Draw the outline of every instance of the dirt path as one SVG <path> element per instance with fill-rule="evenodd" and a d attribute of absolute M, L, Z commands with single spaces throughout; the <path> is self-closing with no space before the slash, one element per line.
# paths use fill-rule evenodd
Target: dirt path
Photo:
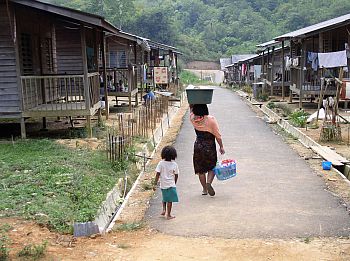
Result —
<path fill-rule="evenodd" d="M 135 194 L 131 198 L 120 222 L 127 224 L 143 224 L 143 228 L 138 230 L 124 231 L 114 231 L 104 236 L 93 238 L 86 238 L 74 240 L 69 236 L 61 236 L 50 232 L 45 228 L 40 227 L 29 222 L 11 219 L 1 219 L 1 223 L 11 224 L 12 228 L 9 233 L 13 243 L 11 257 L 15 259 L 14 253 L 28 243 L 38 243 L 45 239 L 50 241 L 45 260 L 140 260 L 145 261 L 152 260 L 309 260 L 350 260 L 350 238 L 343 238 L 329 237 L 325 238 L 313 237 L 303 237 L 288 239 L 227 239 L 201 236 L 195 237 L 186 237 L 163 234 L 142 221 L 144 214 L 147 209 L 152 192 L 143 188 L 147 187 L 141 184 L 149 183 L 154 174 L 153 170 L 160 157 L 157 153 L 149 168 L 149 172 L 143 179 Z M 182 118 L 187 108 L 182 108 L 166 137 L 160 146 L 174 142 L 178 131 L 181 126 Z M 330 189 L 335 193 L 350 189 L 339 180 L 329 181 Z M 289 140 L 290 146 L 303 157 L 309 152 L 293 140 Z M 314 164 L 317 172 L 318 164 Z M 331 177 L 332 173 L 326 174 Z"/>

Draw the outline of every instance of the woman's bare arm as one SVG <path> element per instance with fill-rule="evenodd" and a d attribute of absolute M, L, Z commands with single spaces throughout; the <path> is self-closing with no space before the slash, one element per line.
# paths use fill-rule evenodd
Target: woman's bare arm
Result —
<path fill-rule="evenodd" d="M 222 138 L 221 137 L 219 138 L 216 137 L 216 140 L 219 145 L 220 149 L 219 150 L 220 154 L 223 154 L 221 155 L 225 154 L 224 146 L 223 145 Z"/>

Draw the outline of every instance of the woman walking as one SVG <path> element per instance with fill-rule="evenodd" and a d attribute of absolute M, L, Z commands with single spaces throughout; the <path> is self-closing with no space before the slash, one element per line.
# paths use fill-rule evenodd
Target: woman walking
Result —
<path fill-rule="evenodd" d="M 191 113 L 190 118 L 191 122 L 194 127 L 196 134 L 196 140 L 194 144 L 194 148 L 193 161 L 195 174 L 199 175 L 199 179 L 203 189 L 202 191 L 202 195 L 206 195 L 215 196 L 215 191 L 212 186 L 214 175 L 213 169 L 216 165 L 217 161 L 217 154 L 215 140 L 216 140 L 219 146 L 219 151 L 222 155 L 225 153 L 220 132 L 218 124 L 214 116 L 209 115 L 208 108 L 206 104 L 196 104 L 191 106 Z"/>

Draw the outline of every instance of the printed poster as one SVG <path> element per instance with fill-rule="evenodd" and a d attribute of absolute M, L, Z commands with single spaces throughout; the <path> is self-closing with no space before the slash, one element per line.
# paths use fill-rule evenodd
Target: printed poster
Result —
<path fill-rule="evenodd" d="M 154 80 L 155 84 L 168 84 L 168 68 L 166 67 L 154 67 Z"/>

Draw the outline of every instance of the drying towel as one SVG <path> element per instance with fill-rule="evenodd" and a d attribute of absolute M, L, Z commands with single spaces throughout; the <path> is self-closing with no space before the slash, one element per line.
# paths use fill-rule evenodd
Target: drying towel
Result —
<path fill-rule="evenodd" d="M 326 68 L 343 67 L 347 66 L 347 55 L 346 50 L 343 51 L 326 53 L 318 53 L 318 57 L 319 63 L 320 68 Z"/>

